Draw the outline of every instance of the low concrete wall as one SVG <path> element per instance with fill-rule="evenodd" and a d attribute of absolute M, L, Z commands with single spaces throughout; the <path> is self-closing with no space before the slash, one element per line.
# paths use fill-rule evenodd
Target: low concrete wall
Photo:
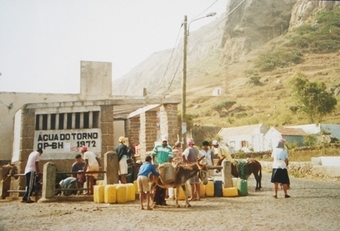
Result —
<path fill-rule="evenodd" d="M 290 162 L 288 166 L 288 170 L 289 174 L 293 175 L 295 174 L 304 177 L 314 177 L 329 178 L 333 178 L 340 177 L 340 166 L 325 166 L 321 165 L 319 161 L 313 159 L 313 161 L 309 162 Z M 263 171 L 271 172 L 272 168 L 272 162 L 264 161 L 260 161 L 263 168 Z"/>

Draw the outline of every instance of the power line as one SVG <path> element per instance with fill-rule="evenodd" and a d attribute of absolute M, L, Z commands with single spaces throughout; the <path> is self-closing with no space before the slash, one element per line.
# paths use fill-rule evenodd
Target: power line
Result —
<path fill-rule="evenodd" d="M 172 85 L 174 78 L 175 80 L 176 75 L 181 63 L 182 59 L 183 58 L 180 59 L 175 72 L 167 89 L 166 90 L 166 91 L 164 95 L 164 99 L 165 98 L 167 94 L 166 94 L 169 90 Z"/>
<path fill-rule="evenodd" d="M 178 34 L 176 39 L 175 44 L 172 50 L 172 52 L 167 65 L 166 68 L 166 69 L 160 82 L 160 83 L 163 82 L 164 79 L 166 75 L 169 68 L 170 63 L 172 59 L 174 52 L 176 48 L 176 46 L 180 33 L 182 26 L 182 24 L 179 29 Z"/>
<path fill-rule="evenodd" d="M 216 24 L 207 31 L 199 36 L 193 39 L 194 40 L 196 40 L 200 38 L 211 31 L 212 30 L 216 27 L 222 22 L 226 19 L 227 19 L 228 16 L 234 12 L 237 8 L 243 4 L 246 0 L 244 0 L 240 3 L 232 10 L 223 18 Z"/>
<path fill-rule="evenodd" d="M 166 69 L 161 80 L 161 82 L 163 81 L 165 77 L 169 67 L 170 63 L 172 59 L 173 54 L 176 47 L 177 42 L 180 34 L 180 30 L 182 28 L 183 24 L 184 23 L 182 23 L 177 36 L 174 48 L 172 50 L 171 57 L 170 55 L 169 61 L 167 65 Z M 212 3 L 212 4 L 199 14 L 198 15 L 194 17 L 194 19 L 196 18 L 212 7 L 212 6 L 218 2 L 218 0 L 216 0 L 216 1 Z M 175 74 L 172 79 L 168 88 L 168 91 L 171 86 L 176 74 Z M 179 67 L 179 65 L 178 65 L 175 73 L 177 73 L 177 71 Z M 181 59 L 182 61 L 182 58 Z"/>
<path fill-rule="evenodd" d="M 217 0 L 213 3 L 207 8 L 199 14 L 194 17 L 193 19 L 197 18 L 198 17 L 208 10 L 209 9 L 215 4 L 219 1 Z"/>

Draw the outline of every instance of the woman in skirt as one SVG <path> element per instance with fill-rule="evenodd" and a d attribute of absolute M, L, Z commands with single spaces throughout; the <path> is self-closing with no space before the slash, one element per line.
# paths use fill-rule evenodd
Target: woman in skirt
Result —
<path fill-rule="evenodd" d="M 278 188 L 279 184 L 282 184 L 284 193 L 285 194 L 285 198 L 290 198 L 290 197 L 287 193 L 287 187 L 289 183 L 289 179 L 287 170 L 288 160 L 288 155 L 287 150 L 286 150 L 284 145 L 285 141 L 284 139 L 280 139 L 277 146 L 273 151 L 271 156 L 273 160 L 273 168 L 272 173 L 271 182 L 274 183 L 274 189 L 275 195 L 274 193 L 274 198 L 278 198 L 277 197 Z"/>

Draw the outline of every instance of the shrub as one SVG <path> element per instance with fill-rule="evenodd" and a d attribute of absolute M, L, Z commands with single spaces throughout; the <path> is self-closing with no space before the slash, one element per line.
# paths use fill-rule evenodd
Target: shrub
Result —
<path fill-rule="evenodd" d="M 261 72 L 262 71 L 269 71 L 279 67 L 284 67 L 288 66 L 292 64 L 296 64 L 300 62 L 302 55 L 301 53 L 292 49 L 281 48 L 275 51 L 260 54 L 256 60 L 255 61 L 255 66 L 259 68 Z"/>

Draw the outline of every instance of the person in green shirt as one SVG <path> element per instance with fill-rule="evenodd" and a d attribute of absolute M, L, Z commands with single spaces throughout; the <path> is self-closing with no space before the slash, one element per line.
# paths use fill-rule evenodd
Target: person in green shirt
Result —
<path fill-rule="evenodd" d="M 168 145 L 168 142 L 167 137 L 163 137 L 162 140 L 162 144 L 158 145 L 155 146 L 152 152 L 153 162 L 156 165 L 162 164 L 167 162 L 171 162 L 172 158 L 173 158 L 173 154 L 171 146 Z M 155 204 L 158 205 L 167 205 L 165 200 L 166 194 L 166 189 L 161 188 L 158 186 L 155 187 L 154 199 L 153 199 Z"/>

